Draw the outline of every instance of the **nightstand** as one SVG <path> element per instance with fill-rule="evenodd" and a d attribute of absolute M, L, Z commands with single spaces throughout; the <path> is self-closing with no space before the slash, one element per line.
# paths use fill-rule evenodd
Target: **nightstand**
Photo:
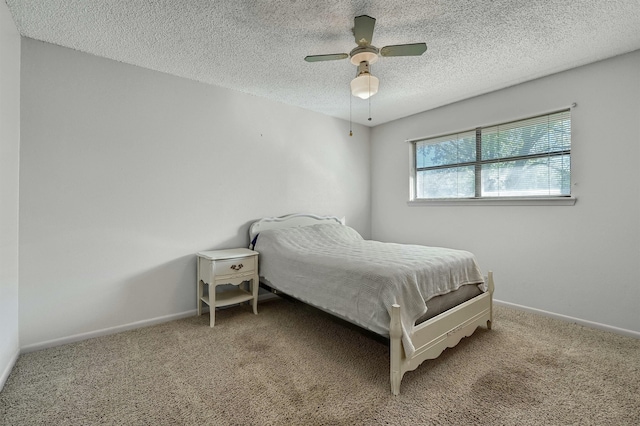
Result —
<path fill-rule="evenodd" d="M 209 305 L 210 317 L 210 327 L 214 327 L 215 319 L 215 308 L 241 303 L 247 301 L 252 301 L 254 315 L 257 314 L 257 304 L 259 283 L 258 270 L 258 252 L 243 248 L 197 252 L 197 314 L 202 315 L 202 303 Z M 216 285 L 231 284 L 238 287 L 216 293 Z M 239 287 L 244 282 L 250 282 L 250 292 Z M 204 296 L 204 285 L 208 285 L 208 296 Z"/>

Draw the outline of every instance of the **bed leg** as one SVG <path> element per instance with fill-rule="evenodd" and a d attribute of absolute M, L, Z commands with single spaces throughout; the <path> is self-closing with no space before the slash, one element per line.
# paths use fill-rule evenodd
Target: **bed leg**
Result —
<path fill-rule="evenodd" d="M 402 378 L 402 367 L 401 363 L 402 351 L 402 331 L 400 319 L 400 307 L 397 303 L 391 306 L 390 338 L 390 382 L 392 395 L 400 395 L 400 385 Z"/>

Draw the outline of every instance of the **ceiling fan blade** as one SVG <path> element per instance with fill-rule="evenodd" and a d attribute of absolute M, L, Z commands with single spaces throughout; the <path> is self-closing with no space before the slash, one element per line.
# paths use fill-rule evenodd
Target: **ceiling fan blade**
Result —
<path fill-rule="evenodd" d="M 350 56 L 346 53 L 342 53 L 338 54 L 333 54 L 315 55 L 307 56 L 303 59 L 308 62 L 314 62 L 325 61 L 345 59 L 349 57 Z"/>
<path fill-rule="evenodd" d="M 367 15 L 362 15 L 354 18 L 354 28 L 353 30 L 354 34 L 356 43 L 360 46 L 366 46 L 371 44 L 375 25 L 376 19 L 371 17 Z"/>
<path fill-rule="evenodd" d="M 423 54 L 427 49 L 426 43 L 417 43 L 413 44 L 396 45 L 386 46 L 380 49 L 380 55 L 385 57 L 394 56 L 418 56 Z"/>

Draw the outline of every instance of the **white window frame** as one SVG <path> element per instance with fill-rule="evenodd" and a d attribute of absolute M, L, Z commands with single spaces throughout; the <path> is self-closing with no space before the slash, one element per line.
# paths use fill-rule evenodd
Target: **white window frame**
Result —
<path fill-rule="evenodd" d="M 417 198 L 417 192 L 416 177 L 417 173 L 416 166 L 416 143 L 428 139 L 432 139 L 443 135 L 435 135 L 433 136 L 416 138 L 405 141 L 408 143 L 410 152 L 409 159 L 410 162 L 409 167 L 410 172 L 409 179 L 409 201 L 406 203 L 410 206 L 441 206 L 464 205 L 490 205 L 494 206 L 503 205 L 575 205 L 577 199 L 574 194 L 557 196 L 536 196 L 528 197 L 524 196 L 510 197 L 483 197 L 427 199 Z M 511 120 L 509 122 L 524 120 L 534 117 L 551 114 L 568 109 L 570 110 L 577 105 L 574 103 L 571 108 L 559 108 L 548 112 Z M 479 126 L 476 128 L 488 128 L 496 125 L 494 124 L 490 125 Z M 464 132 L 449 132 L 446 134 L 464 133 Z"/>

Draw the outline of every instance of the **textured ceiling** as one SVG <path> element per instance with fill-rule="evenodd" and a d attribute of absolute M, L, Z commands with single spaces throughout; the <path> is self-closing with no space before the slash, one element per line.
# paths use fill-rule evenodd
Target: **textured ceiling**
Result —
<path fill-rule="evenodd" d="M 168 0 L 6 0 L 20 33 L 24 36 L 135 65 L 232 89 L 349 120 L 351 101 L 353 121 L 368 125 L 375 125 L 542 76 L 635 50 L 640 49 L 640 0 L 404 0 L 342 1 L 264 0 L 260 1 Z M 427 42 L 428 51 L 420 57 L 386 57 L 372 65 L 372 73 L 380 78 L 380 92 L 368 101 L 350 97 L 349 82 L 355 77 L 356 67 L 348 60 L 308 63 L 302 59 L 307 55 L 348 52 L 356 46 L 352 33 L 353 17 L 366 13 L 377 19 L 373 40 L 375 46 Z M 367 121 L 370 106 L 372 121 Z"/>

